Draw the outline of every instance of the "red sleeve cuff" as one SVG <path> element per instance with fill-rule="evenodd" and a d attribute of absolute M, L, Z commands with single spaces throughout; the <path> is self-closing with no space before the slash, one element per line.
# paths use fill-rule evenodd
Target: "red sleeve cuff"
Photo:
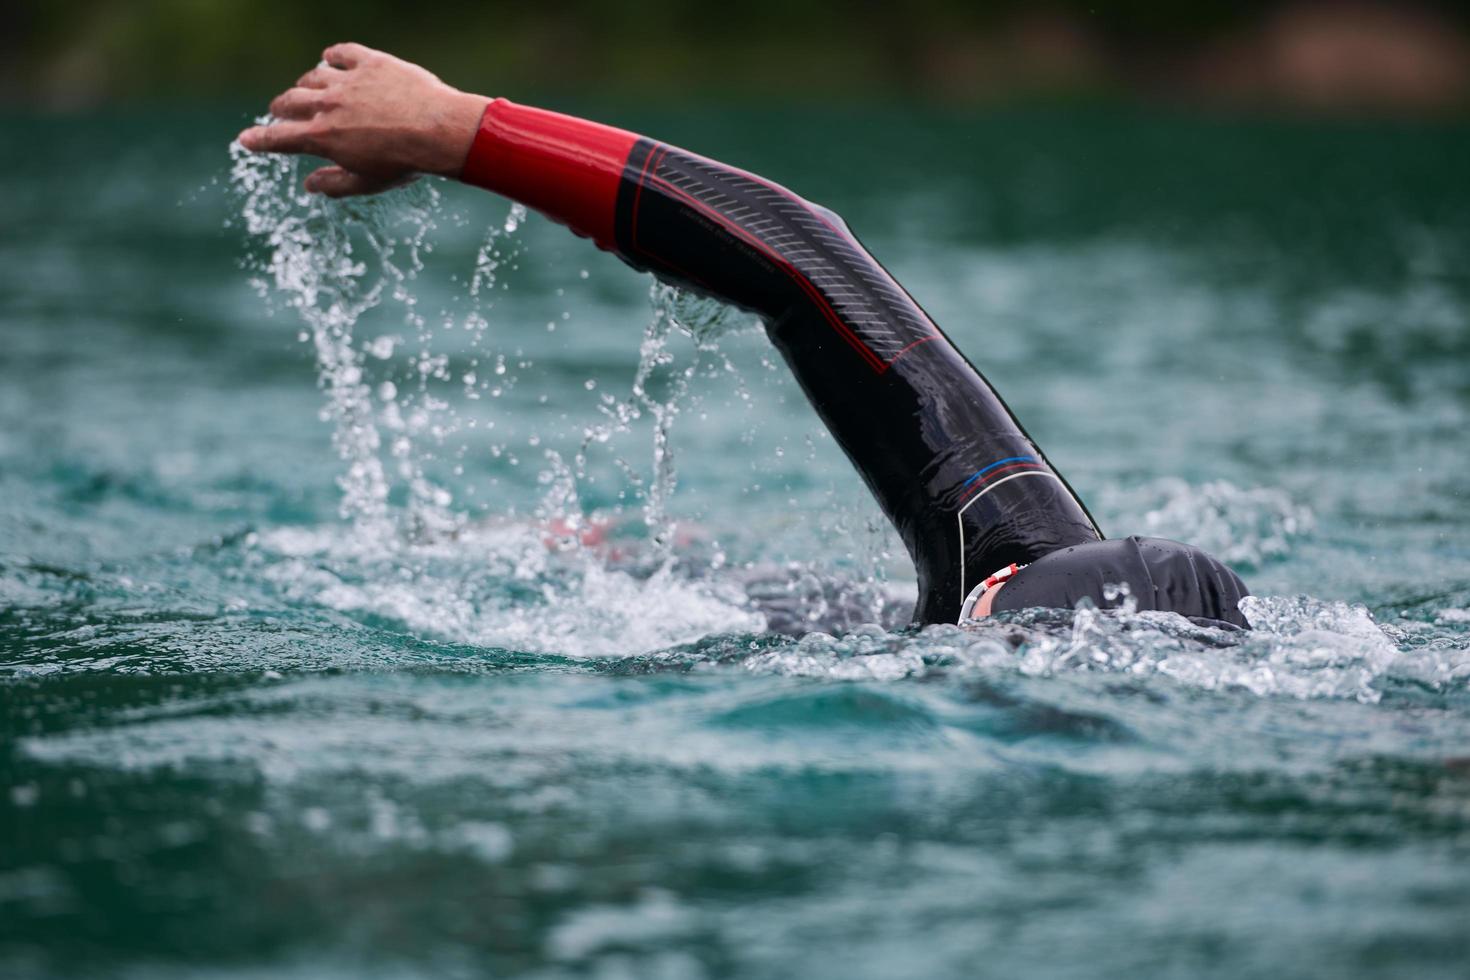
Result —
<path fill-rule="evenodd" d="M 553 112 L 515 104 L 505 99 L 495 99 L 487 105 L 463 169 L 461 180 L 516 200 L 592 239 L 602 248 L 615 251 L 614 218 L 617 195 L 625 163 L 638 138 L 634 133 Z"/>

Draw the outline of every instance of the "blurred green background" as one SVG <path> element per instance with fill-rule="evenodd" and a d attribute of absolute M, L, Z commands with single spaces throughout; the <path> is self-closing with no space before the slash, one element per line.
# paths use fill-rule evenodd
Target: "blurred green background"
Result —
<path fill-rule="evenodd" d="M 1058 0 L 1054 2 L 929 0 L 900 4 L 877 0 L 762 0 L 733 6 L 671 0 L 451 4 L 369 0 L 8 0 L 0 9 L 0 102 L 63 109 L 129 101 L 212 101 L 267 96 L 314 62 L 324 44 L 352 38 L 421 61 L 461 88 L 526 96 L 561 93 L 628 99 L 834 101 L 926 99 L 960 103 L 1123 96 L 1207 104 L 1282 106 L 1331 111 L 1458 112 L 1470 102 L 1470 3 L 1245 0 L 1201 3 L 1163 0 Z"/>

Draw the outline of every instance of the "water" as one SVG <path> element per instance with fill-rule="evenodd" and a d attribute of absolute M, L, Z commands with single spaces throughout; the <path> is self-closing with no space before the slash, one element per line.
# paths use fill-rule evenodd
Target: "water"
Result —
<path fill-rule="evenodd" d="M 770 174 L 837 209 L 988 373 L 1109 531 L 1185 537 L 1230 559 L 1254 588 L 1249 637 L 1227 636 L 1162 615 L 1030 614 L 973 631 L 896 629 L 913 591 L 903 553 L 753 325 L 664 291 L 539 218 L 442 182 L 346 211 L 293 202 L 267 167 L 246 220 L 223 147 L 245 117 L 230 113 L 0 121 L 0 973 L 9 976 L 743 976 L 1462 976 L 1470 946 L 1470 502 L 1466 498 L 1470 355 L 1470 131 L 1463 126 L 1204 120 L 1101 108 L 989 115 L 623 114 L 619 120 Z"/>

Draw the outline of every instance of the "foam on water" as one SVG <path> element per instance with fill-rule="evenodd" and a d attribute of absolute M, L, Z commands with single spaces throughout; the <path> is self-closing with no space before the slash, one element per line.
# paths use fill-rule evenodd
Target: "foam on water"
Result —
<path fill-rule="evenodd" d="M 1470 683 L 1470 643 L 1427 649 L 1399 647 L 1362 606 L 1300 597 L 1248 598 L 1242 606 L 1254 629 L 1245 633 L 1202 627 L 1172 613 L 1083 607 L 1071 612 L 1036 611 L 999 617 L 994 621 L 965 627 L 931 626 L 916 634 L 864 627 L 841 636 L 812 632 L 790 646 L 765 650 L 742 661 L 751 671 L 842 680 L 877 680 L 1004 673 L 1038 677 L 1083 673 L 1166 678 L 1200 690 L 1240 690 L 1264 697 L 1351 699 L 1366 703 L 1378 702 L 1386 687 L 1401 681 L 1434 690 L 1464 690 Z"/>
<path fill-rule="evenodd" d="M 730 582 L 682 579 L 665 563 L 648 575 L 608 566 L 596 553 L 579 549 L 559 550 L 549 547 L 544 532 L 521 523 L 469 525 L 452 537 L 405 543 L 386 555 L 375 548 L 362 548 L 355 534 L 337 529 L 281 529 L 261 534 L 247 543 L 263 566 L 261 573 L 289 598 L 391 623 L 415 635 L 490 648 L 585 657 L 610 657 L 661 649 L 718 633 L 758 631 L 765 619 L 747 608 L 744 594 Z"/>

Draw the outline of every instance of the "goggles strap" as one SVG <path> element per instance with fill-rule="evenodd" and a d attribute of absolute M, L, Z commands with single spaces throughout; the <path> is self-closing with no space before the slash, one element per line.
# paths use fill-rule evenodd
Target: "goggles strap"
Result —
<path fill-rule="evenodd" d="M 969 594 L 964 601 L 957 624 L 962 624 L 971 618 L 971 613 L 978 602 L 988 591 L 1013 577 L 1016 573 L 1027 566 L 1013 563 L 994 573 L 978 584 Z"/>

